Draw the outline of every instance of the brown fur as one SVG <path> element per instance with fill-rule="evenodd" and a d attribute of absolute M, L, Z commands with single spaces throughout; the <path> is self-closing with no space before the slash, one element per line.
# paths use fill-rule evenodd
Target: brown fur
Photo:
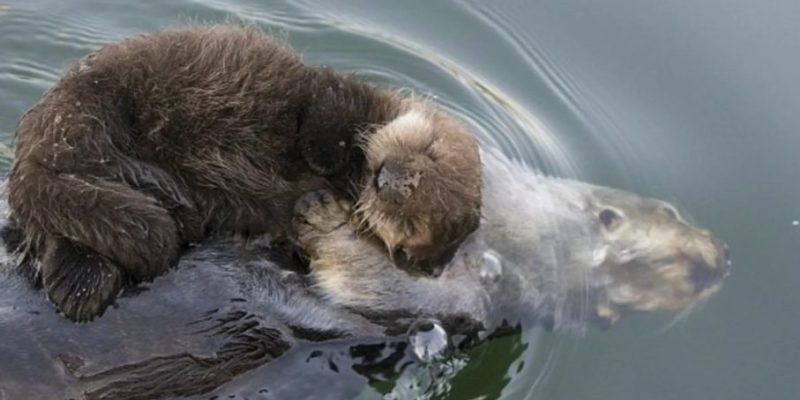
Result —
<path fill-rule="evenodd" d="M 477 225 L 480 202 L 480 166 L 476 143 L 463 126 L 431 105 L 370 86 L 322 67 L 306 66 L 293 51 L 253 28 L 221 26 L 167 30 L 109 45 L 72 66 L 53 89 L 21 119 L 17 131 L 16 159 L 9 178 L 9 201 L 13 218 L 24 232 L 28 249 L 36 255 L 42 280 L 51 299 L 71 320 L 88 320 L 101 313 L 125 283 L 153 279 L 176 261 L 181 247 L 216 232 L 287 234 L 293 202 L 306 190 L 328 186 L 359 201 L 363 225 L 393 249 L 403 245 L 416 260 L 439 260 Z M 425 118 L 425 129 L 416 132 L 417 124 L 394 129 L 391 123 L 413 109 Z M 412 188 L 401 181 L 408 174 L 418 176 Z M 390 193 L 403 185 L 402 200 Z"/>

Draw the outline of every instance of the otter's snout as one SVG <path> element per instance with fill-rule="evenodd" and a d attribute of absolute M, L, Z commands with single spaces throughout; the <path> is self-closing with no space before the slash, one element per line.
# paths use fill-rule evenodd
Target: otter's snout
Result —
<path fill-rule="evenodd" d="M 408 199 L 419 184 L 422 174 L 418 171 L 410 170 L 403 165 L 403 163 L 395 161 L 386 161 L 379 169 L 375 183 L 377 190 L 378 197 L 383 201 L 396 204 Z"/>
<path fill-rule="evenodd" d="M 707 288 L 718 284 L 723 279 L 729 275 L 731 263 L 729 249 L 726 244 L 717 240 L 713 240 L 717 255 L 713 264 L 697 261 L 692 263 L 689 273 L 689 278 L 694 286 L 696 292 L 700 292 Z"/>

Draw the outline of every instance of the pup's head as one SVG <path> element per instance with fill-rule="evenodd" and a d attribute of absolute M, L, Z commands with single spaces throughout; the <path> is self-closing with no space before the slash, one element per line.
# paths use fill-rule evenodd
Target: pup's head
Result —
<path fill-rule="evenodd" d="M 354 216 L 359 224 L 382 241 L 396 262 L 431 272 L 448 261 L 463 238 L 479 226 L 481 195 L 481 163 L 477 142 L 463 123 L 429 104 L 415 102 L 408 104 L 399 115 L 366 138 L 364 145 L 367 173 Z"/>

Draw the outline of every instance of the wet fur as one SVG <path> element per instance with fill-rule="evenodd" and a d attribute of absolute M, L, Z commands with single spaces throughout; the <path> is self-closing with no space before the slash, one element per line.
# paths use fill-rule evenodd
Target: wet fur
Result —
<path fill-rule="evenodd" d="M 120 298 L 119 307 L 89 326 L 77 326 L 53 314 L 39 294 L 2 269 L 11 267 L 0 262 L 0 329 L 0 354 L 5 350 L 9 376 L 0 384 L 11 395 L 46 398 L 67 393 L 64 388 L 79 388 L 87 398 L 122 399 L 173 397 L 213 391 L 206 396 L 228 396 L 224 383 L 236 379 L 237 385 L 229 389 L 242 397 L 269 385 L 272 396 L 290 395 L 309 378 L 286 374 L 275 382 L 251 369 L 273 361 L 296 344 L 351 337 L 362 341 L 380 338 L 374 350 L 355 371 L 361 373 L 377 366 L 390 377 L 414 362 L 403 357 L 404 338 L 387 338 L 405 333 L 416 321 L 438 319 L 452 339 L 467 335 L 462 345 L 536 324 L 560 332 L 580 332 L 595 323 L 607 328 L 631 311 L 678 311 L 684 314 L 719 290 L 729 269 L 725 247 L 709 233 L 688 222 L 667 203 L 622 191 L 540 175 L 492 150 L 482 153 L 484 165 L 482 225 L 468 237 L 438 278 L 410 274 L 394 267 L 379 242 L 361 236 L 350 223 L 352 201 L 321 189 L 306 194 L 297 202 L 293 222 L 311 257 L 310 274 L 293 273 L 290 259 L 259 241 L 211 240 L 187 252 L 176 270 L 146 285 L 141 294 Z M 363 354 L 356 346 L 342 352 L 339 347 L 326 363 Z M 20 241 L 12 228 L 1 231 L 11 247 Z M 314 371 L 312 359 L 301 356 L 297 369 Z M 389 356 L 386 341 L 400 341 L 400 354 Z M 612 208 L 619 215 L 611 219 L 600 217 Z M 331 396 L 330 387 L 324 385 L 321 396 Z M 9 261 L 0 245 L 0 260 Z M 0 217 L 6 214 L 0 201 Z"/>
<path fill-rule="evenodd" d="M 166 30 L 108 45 L 70 67 L 56 86 L 22 117 L 16 132 L 16 158 L 9 177 L 9 201 L 13 218 L 24 233 L 23 249 L 35 261 L 27 264 L 39 274 L 52 300 L 71 320 L 86 321 L 101 313 L 124 284 L 150 280 L 174 265 L 182 248 L 211 234 L 229 233 L 287 235 L 292 206 L 299 195 L 313 188 L 327 187 L 354 200 L 372 183 L 384 160 L 368 167 L 364 151 L 371 139 L 382 135 L 381 127 L 411 108 L 436 108 L 392 91 L 375 88 L 322 67 L 307 66 L 292 50 L 251 27 L 217 26 Z M 451 248 L 476 225 L 480 194 L 472 184 L 460 189 L 475 201 L 439 220 L 426 219 L 452 233 L 443 238 L 429 237 L 425 249 Z M 464 161 L 464 173 L 480 180 L 480 165 L 477 159 Z M 473 138 L 461 127 L 449 137 L 477 149 Z M 428 251 L 419 258 L 437 259 L 439 253 Z M 400 214 L 389 210 L 381 215 L 402 220 Z M 376 210 L 385 208 L 377 201 L 367 200 Z M 431 171 L 425 179 L 432 181 L 439 171 Z"/>

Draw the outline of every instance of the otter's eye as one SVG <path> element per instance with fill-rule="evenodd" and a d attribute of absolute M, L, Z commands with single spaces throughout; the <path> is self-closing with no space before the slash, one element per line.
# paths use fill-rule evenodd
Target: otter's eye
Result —
<path fill-rule="evenodd" d="M 621 218 L 618 213 L 611 209 L 603 209 L 598 215 L 598 217 L 601 222 L 606 228 L 610 228 Z"/>

